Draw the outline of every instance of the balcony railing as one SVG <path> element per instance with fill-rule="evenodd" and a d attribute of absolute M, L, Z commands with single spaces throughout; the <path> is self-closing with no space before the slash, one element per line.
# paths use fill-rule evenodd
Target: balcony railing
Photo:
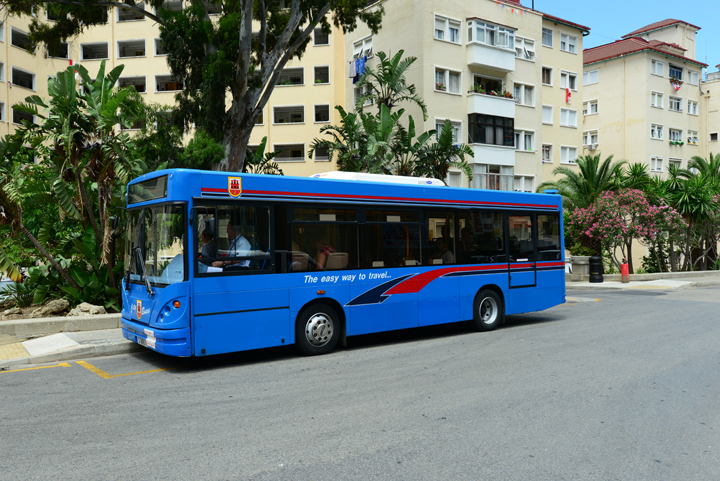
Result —
<path fill-rule="evenodd" d="M 504 72 L 510 72 L 514 71 L 516 54 L 515 50 L 506 48 L 498 47 L 476 42 L 472 42 L 467 44 L 467 62 L 469 66 L 480 67 L 487 67 Z"/>

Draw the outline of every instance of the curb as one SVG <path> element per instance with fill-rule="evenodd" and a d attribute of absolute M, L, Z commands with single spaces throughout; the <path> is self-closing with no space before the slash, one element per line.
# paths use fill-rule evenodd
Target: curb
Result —
<path fill-rule="evenodd" d="M 121 313 L 111 314 L 76 317 L 57 317 L 0 321 L 0 334 L 5 334 L 19 338 L 28 338 L 42 336 L 64 332 L 71 332 L 110 329 L 121 328 Z"/>
<path fill-rule="evenodd" d="M 64 361 L 92 357 L 106 356 L 136 352 L 146 350 L 146 349 L 139 345 L 124 339 L 123 340 L 97 344 L 84 344 L 51 353 L 8 360 L 6 361 L 0 361 L 0 370 L 11 367 L 32 364 L 40 364 L 59 361 Z"/>
<path fill-rule="evenodd" d="M 585 291 L 593 289 L 600 290 L 614 290 L 633 289 L 637 289 L 636 287 L 632 288 L 624 287 L 623 283 L 615 283 L 611 284 L 603 283 L 598 283 L 590 286 L 584 285 L 573 285 L 569 282 L 566 286 L 566 291 L 575 290 L 583 290 Z M 720 285 L 720 282 L 714 281 L 712 282 L 688 282 L 687 284 L 680 287 L 672 288 L 675 290 L 681 290 L 698 287 L 708 287 Z M 658 291 L 663 287 L 657 286 Z"/>

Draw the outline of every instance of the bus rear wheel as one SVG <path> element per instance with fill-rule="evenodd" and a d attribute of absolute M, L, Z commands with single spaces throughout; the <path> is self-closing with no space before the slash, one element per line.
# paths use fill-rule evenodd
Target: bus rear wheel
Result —
<path fill-rule="evenodd" d="M 483 331 L 488 331 L 496 329 L 504 321 L 504 304 L 501 298 L 495 291 L 488 289 L 484 289 L 479 292 L 474 301 L 474 309 L 473 326 L 476 330 Z"/>
<path fill-rule="evenodd" d="M 308 355 L 316 355 L 325 354 L 331 352 L 336 346 L 340 336 L 340 327 L 339 317 L 333 308 L 325 304 L 317 304 L 308 307 L 301 311 L 296 324 L 296 334 L 295 338 L 297 346 L 302 353 Z"/>

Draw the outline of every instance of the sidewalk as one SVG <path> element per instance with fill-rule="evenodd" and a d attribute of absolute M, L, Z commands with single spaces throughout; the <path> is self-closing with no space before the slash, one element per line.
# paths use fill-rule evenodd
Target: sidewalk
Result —
<path fill-rule="evenodd" d="M 566 290 L 587 290 L 596 289 L 600 290 L 617 289 L 650 289 L 665 290 L 669 289 L 676 290 L 680 289 L 697 288 L 720 286 L 720 276 L 701 276 L 697 277 L 685 277 L 681 279 L 661 279 L 640 281 L 634 280 L 627 283 L 623 283 L 616 280 L 606 281 L 602 283 L 578 282 L 566 282 Z"/>

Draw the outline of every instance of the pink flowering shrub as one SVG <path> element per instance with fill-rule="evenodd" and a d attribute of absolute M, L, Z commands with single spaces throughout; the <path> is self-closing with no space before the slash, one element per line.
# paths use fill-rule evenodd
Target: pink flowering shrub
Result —
<path fill-rule="evenodd" d="M 629 262 L 632 270 L 632 243 L 635 238 L 645 245 L 654 247 L 665 244 L 671 240 L 676 243 L 681 243 L 684 238 L 687 225 L 680 214 L 668 205 L 654 206 L 649 203 L 641 191 L 634 189 L 626 189 L 621 191 L 603 193 L 589 208 L 572 210 L 569 214 L 567 222 L 570 235 L 576 239 L 586 239 L 588 243 L 599 242 L 604 250 L 609 253 L 618 269 L 621 263 L 618 253 Z"/>

